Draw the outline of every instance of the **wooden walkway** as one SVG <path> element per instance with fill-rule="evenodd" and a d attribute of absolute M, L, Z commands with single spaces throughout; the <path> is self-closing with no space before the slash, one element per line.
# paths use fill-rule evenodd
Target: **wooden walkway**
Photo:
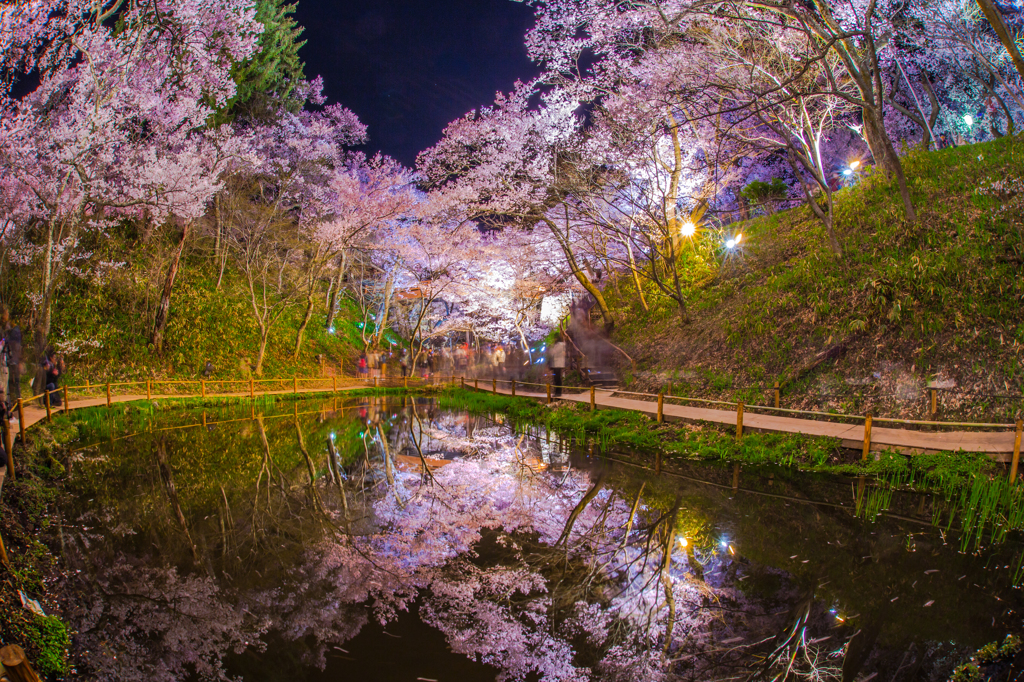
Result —
<path fill-rule="evenodd" d="M 144 394 L 127 394 L 111 396 L 111 404 L 139 401 L 149 401 L 199 398 L 199 395 L 169 394 L 154 394 L 148 397 Z M 26 429 L 38 423 L 46 420 L 46 408 L 33 403 L 23 405 Z M 333 388 L 300 388 L 295 391 L 291 390 L 269 391 L 257 393 L 256 398 L 268 395 L 300 395 L 333 394 Z M 106 396 L 97 398 L 75 399 L 67 401 L 71 410 L 89 407 L 105 406 L 107 402 Z M 229 398 L 240 398 L 249 399 L 249 392 L 230 392 L 228 393 L 208 393 L 206 399 Z M 336 388 L 338 393 L 346 391 L 374 388 L 367 384 L 350 384 Z M 16 415 L 11 421 L 11 431 L 16 434 L 19 430 L 19 423 Z M 65 407 L 51 408 L 53 416 L 64 413 Z"/>
<path fill-rule="evenodd" d="M 1011 462 L 1015 445 L 1016 431 L 960 431 L 954 430 L 928 431 L 900 428 L 881 427 L 876 425 L 871 428 L 870 450 L 894 449 L 906 454 L 922 454 L 946 451 L 961 451 L 985 453 L 996 462 Z M 865 424 L 849 424 L 752 412 L 748 407 L 743 416 L 743 432 L 787 433 L 838 438 L 844 447 L 860 450 L 864 446 Z M 664 421 L 706 422 L 736 426 L 737 411 L 670 404 L 667 400 L 663 405 L 663 417 Z M 636 411 L 657 418 L 657 402 L 615 396 L 613 391 L 598 390 L 594 393 L 596 409 L 616 409 Z M 590 393 L 588 389 L 585 393 L 565 394 L 556 399 L 565 401 L 590 404 Z M 526 391 L 517 387 L 516 396 L 546 400 L 546 393 Z M 498 386 L 496 393 L 510 395 L 512 389 Z M 479 391 L 493 392 L 490 386 L 480 386 Z"/>
<path fill-rule="evenodd" d="M 1010 462 L 1014 452 L 1016 435 L 1013 430 L 993 431 L 935 430 L 931 431 L 875 426 L 871 428 L 870 449 L 874 451 L 892 449 L 908 454 L 919 454 L 946 451 L 961 451 L 985 453 L 995 461 Z M 852 424 L 759 413 L 747 409 L 743 416 L 743 432 L 764 432 L 787 433 L 838 438 L 844 447 L 860 450 L 864 445 L 865 424 Z M 705 422 L 736 426 L 737 411 L 671 404 L 666 401 L 663 405 L 663 418 L 667 421 Z M 657 417 L 657 402 L 617 396 L 614 391 L 596 390 L 594 400 L 596 409 L 617 409 L 634 411 Z M 148 397 L 143 393 L 111 396 L 111 403 L 200 397 L 195 395 L 155 394 Z M 45 408 L 34 403 L 24 405 L 25 429 L 47 418 Z M 302 395 L 333 394 L 333 388 L 300 388 L 296 390 L 264 391 L 256 395 Z M 106 397 L 69 400 L 70 409 L 107 405 Z M 572 394 L 566 393 L 556 399 L 565 401 L 590 404 L 590 392 Z M 520 386 L 516 392 L 516 396 L 546 400 L 546 393 L 527 391 Z M 224 397 L 249 398 L 249 392 L 208 393 L 210 399 Z M 357 383 L 338 387 L 337 392 L 364 389 L 373 386 Z M 510 396 L 512 388 L 499 386 L 496 393 Z M 17 434 L 20 426 L 15 418 L 11 423 L 11 433 Z M 479 391 L 492 392 L 491 387 L 480 386 Z M 65 411 L 63 406 L 52 410 L 54 414 Z M 465 388 L 472 388 L 467 380 Z"/>

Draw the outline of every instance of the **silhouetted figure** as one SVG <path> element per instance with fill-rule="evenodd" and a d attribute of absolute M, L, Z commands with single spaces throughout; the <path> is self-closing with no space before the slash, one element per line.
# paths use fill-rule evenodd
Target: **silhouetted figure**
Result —
<path fill-rule="evenodd" d="M 552 370 L 555 396 L 561 396 L 563 384 L 563 373 L 566 366 L 566 345 L 563 339 L 559 338 L 549 349 L 549 364 Z"/>

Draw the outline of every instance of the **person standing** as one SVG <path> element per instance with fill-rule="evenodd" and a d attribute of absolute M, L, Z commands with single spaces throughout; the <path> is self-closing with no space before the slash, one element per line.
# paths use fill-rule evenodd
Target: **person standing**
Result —
<path fill-rule="evenodd" d="M 505 373 L 506 354 L 502 346 L 498 345 L 494 352 L 493 361 L 495 370 L 495 374 L 500 377 L 503 377 Z"/>
<path fill-rule="evenodd" d="M 402 378 L 406 378 L 409 368 L 409 358 L 408 349 L 403 347 L 400 355 L 399 362 L 401 373 Z"/>
<path fill-rule="evenodd" d="M 9 326 L 9 313 L 4 309 L 1 321 L 5 330 L 4 335 L 8 352 L 6 360 L 8 371 L 7 395 L 9 408 L 9 417 L 14 406 L 21 397 L 20 385 L 21 381 L 22 345 L 22 333 L 18 325 Z"/>
<path fill-rule="evenodd" d="M 11 413 L 11 406 L 7 399 L 9 375 L 8 359 L 9 353 L 5 337 L 0 336 L 0 405 L 4 410 L 0 418 L 5 418 Z"/>
<path fill-rule="evenodd" d="M 566 366 L 566 346 L 562 337 L 559 337 L 555 344 L 553 344 L 549 350 L 550 358 L 549 362 L 553 375 L 553 380 L 555 389 L 554 396 L 561 396 L 563 384 L 563 373 Z"/>
<path fill-rule="evenodd" d="M 45 389 L 49 394 L 49 403 L 51 407 L 61 407 L 61 402 L 60 392 L 58 389 L 64 369 L 64 363 L 62 358 L 58 356 L 53 348 L 49 347 L 44 355 L 41 365 L 43 370 L 45 370 Z"/>

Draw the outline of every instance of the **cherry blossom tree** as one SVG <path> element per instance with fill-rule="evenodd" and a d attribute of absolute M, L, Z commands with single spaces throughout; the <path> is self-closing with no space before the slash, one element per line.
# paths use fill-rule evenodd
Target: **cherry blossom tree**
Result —
<path fill-rule="evenodd" d="M 29 3 L 26 12 L 6 7 L 0 17 L 0 31 L 5 37 L 3 57 L 7 66 L 38 71 L 41 85 L 20 100 L 12 97 L 10 81 L 0 86 L 0 106 L 4 112 L 0 129 L 0 164 L 4 175 L 25 188 L 12 210 L 22 219 L 42 226 L 41 275 L 36 301 L 40 321 L 36 336 L 37 346 L 43 347 L 49 334 L 54 296 L 63 271 L 84 230 L 98 229 L 121 217 L 148 217 L 159 220 L 171 214 L 187 221 L 197 218 L 216 189 L 225 155 L 214 153 L 231 131 L 205 128 L 213 106 L 224 103 L 235 89 L 229 73 L 233 63 L 252 54 L 262 26 L 254 21 L 253 9 L 239 0 L 187 0 L 183 2 L 129 2 L 97 3 L 73 0 Z M 117 14 L 116 29 L 106 20 Z"/>

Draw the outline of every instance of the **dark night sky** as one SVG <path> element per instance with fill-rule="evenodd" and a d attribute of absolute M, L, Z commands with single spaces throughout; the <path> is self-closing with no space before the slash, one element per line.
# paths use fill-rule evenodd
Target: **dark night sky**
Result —
<path fill-rule="evenodd" d="M 510 91 L 516 79 L 529 80 L 537 71 L 527 58 L 523 38 L 532 23 L 532 11 L 525 4 L 505 0 L 299 0 L 295 18 L 305 29 L 306 44 L 300 53 L 305 62 L 307 78 L 322 75 L 329 103 L 339 102 L 354 111 L 369 128 L 368 152 L 382 151 L 410 166 L 418 152 L 438 142 L 445 124 L 475 108 L 492 102 L 497 91 Z"/>

